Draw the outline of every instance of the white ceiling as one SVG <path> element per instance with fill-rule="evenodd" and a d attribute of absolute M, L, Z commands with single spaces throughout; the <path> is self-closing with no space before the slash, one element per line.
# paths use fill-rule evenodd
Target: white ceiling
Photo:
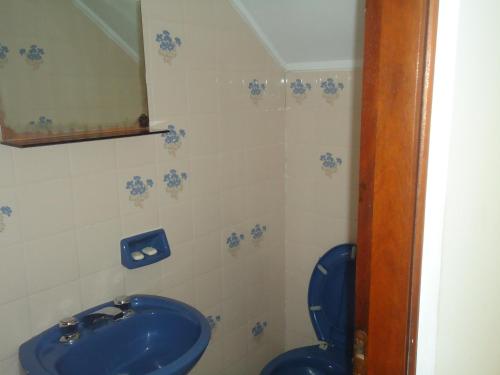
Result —
<path fill-rule="evenodd" d="M 364 0 L 232 0 L 234 6 L 253 28 L 270 51 L 287 70 L 327 69 L 332 68 L 349 68 L 359 65 L 362 55 Z"/>

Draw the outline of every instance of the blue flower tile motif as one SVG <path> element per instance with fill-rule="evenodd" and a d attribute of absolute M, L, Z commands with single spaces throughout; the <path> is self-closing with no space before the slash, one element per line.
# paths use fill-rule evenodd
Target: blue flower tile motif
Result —
<path fill-rule="evenodd" d="M 175 156 L 177 150 L 181 147 L 182 143 L 182 139 L 186 137 L 187 132 L 183 129 L 176 130 L 176 126 L 171 124 L 167 126 L 168 132 L 161 135 L 164 139 L 164 146 L 169 152 L 171 155 Z"/>
<path fill-rule="evenodd" d="M 12 208 L 8 206 L 4 206 L 0 207 L 0 232 L 4 231 L 4 230 L 6 226 L 4 222 L 4 219 L 11 216 L 13 212 Z"/>
<path fill-rule="evenodd" d="M 254 243 L 257 244 L 262 240 L 264 235 L 267 230 L 267 226 L 265 225 L 256 224 L 252 229 L 250 235 L 251 233 L 251 237 Z"/>
<path fill-rule="evenodd" d="M 179 174 L 175 169 L 171 169 L 167 174 L 165 174 L 163 179 L 165 184 L 165 190 L 170 193 L 171 197 L 177 199 L 178 193 L 182 191 L 184 187 L 184 181 L 186 181 L 188 177 L 187 173 L 183 172 Z"/>
<path fill-rule="evenodd" d="M 335 82 L 335 80 L 331 78 L 328 78 L 320 84 L 320 88 L 321 87 L 323 92 L 323 96 L 328 102 L 332 102 L 334 98 L 338 96 L 339 92 L 344 89 L 344 84 L 340 82 Z"/>
<path fill-rule="evenodd" d="M 45 116 L 40 116 L 37 120 L 29 122 L 30 127 L 34 130 L 49 130 L 49 129 L 53 124 L 53 120 Z"/>
<path fill-rule="evenodd" d="M 44 62 L 43 57 L 45 53 L 44 49 L 34 44 L 35 45 L 31 45 L 28 49 L 24 48 L 19 49 L 19 54 L 25 58 L 25 61 L 35 69 L 36 69 Z"/>
<path fill-rule="evenodd" d="M 299 101 L 303 100 L 307 95 L 307 92 L 311 90 L 312 87 L 310 83 L 306 83 L 304 82 L 300 79 L 296 79 L 295 81 L 291 82 L 290 87 L 292 91 L 293 96 Z"/>
<path fill-rule="evenodd" d="M 129 190 L 129 200 L 133 202 L 136 207 L 143 207 L 143 203 L 149 196 L 149 192 L 150 188 L 152 188 L 154 184 L 152 179 L 147 179 L 144 182 L 140 176 L 134 176 L 131 180 L 127 181 L 126 186 L 126 190 Z"/>
<path fill-rule="evenodd" d="M 159 46 L 159 51 L 158 49 L 159 54 L 163 57 L 164 61 L 170 64 L 173 58 L 177 56 L 178 49 L 182 44 L 182 40 L 178 37 L 172 37 L 169 31 L 165 30 L 164 31 L 156 35 L 156 41 Z"/>
<path fill-rule="evenodd" d="M 244 239 L 245 238 L 243 234 L 238 234 L 234 232 L 227 238 L 226 243 L 228 248 L 231 249 L 235 249 L 239 247 L 241 243 Z"/>
<path fill-rule="evenodd" d="M 10 52 L 9 48 L 1 43 L 0 44 L 0 68 L 4 66 L 7 63 L 8 59 L 8 53 Z"/>
<path fill-rule="evenodd" d="M 250 96 L 254 102 L 256 102 L 260 99 L 261 99 L 266 88 L 266 84 L 264 83 L 260 83 L 257 79 L 253 79 L 249 84 L 248 87 L 250 92 Z"/>
<path fill-rule="evenodd" d="M 252 329 L 251 332 L 254 337 L 257 337 L 261 335 L 264 331 L 267 326 L 267 321 L 261 322 L 260 321 L 256 323 Z"/>
<path fill-rule="evenodd" d="M 322 169 L 325 173 L 326 175 L 330 177 L 335 173 L 336 173 L 340 165 L 342 165 L 342 159 L 338 157 L 334 157 L 330 152 L 328 152 L 322 155 L 321 154 L 320 160 L 322 163 Z"/>
<path fill-rule="evenodd" d="M 214 316 L 210 315 L 206 317 L 206 318 L 210 327 L 212 331 L 216 328 L 218 324 L 221 320 L 221 319 L 220 315 Z"/>

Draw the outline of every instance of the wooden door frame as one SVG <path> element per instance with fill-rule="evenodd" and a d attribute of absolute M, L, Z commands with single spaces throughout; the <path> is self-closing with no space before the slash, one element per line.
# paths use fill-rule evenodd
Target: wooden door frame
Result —
<path fill-rule="evenodd" d="M 366 0 L 360 170 L 360 184 L 358 218 L 358 249 L 356 312 L 356 327 L 368 333 L 366 367 L 368 375 L 414 375 L 416 370 L 416 355 L 424 210 L 430 116 L 432 97 L 432 83 L 437 25 L 438 0 Z"/>

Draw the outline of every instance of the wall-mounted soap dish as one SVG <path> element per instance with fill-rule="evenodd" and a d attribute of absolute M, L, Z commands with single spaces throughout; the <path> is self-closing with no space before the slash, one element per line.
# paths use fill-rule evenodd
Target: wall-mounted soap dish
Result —
<path fill-rule="evenodd" d="M 130 237 L 121 240 L 121 261 L 123 266 L 130 269 L 134 269 L 155 263 L 170 256 L 170 249 L 164 229 L 159 229 L 149 232 L 140 234 Z"/>

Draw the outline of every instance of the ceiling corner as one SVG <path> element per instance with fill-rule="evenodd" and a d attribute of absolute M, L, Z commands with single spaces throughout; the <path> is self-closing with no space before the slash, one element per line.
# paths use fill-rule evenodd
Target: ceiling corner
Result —
<path fill-rule="evenodd" d="M 260 40 L 266 49 L 275 60 L 281 67 L 286 68 L 286 63 L 277 50 L 273 44 L 258 24 L 252 15 L 243 4 L 240 0 L 230 0 L 233 6 L 242 18 L 250 27 L 254 31 L 256 35 Z"/>
<path fill-rule="evenodd" d="M 231 0 L 231 4 L 245 22 L 253 31 L 278 64 L 286 70 L 348 70 L 359 67 L 363 50 L 364 20 L 364 0 Z"/>

